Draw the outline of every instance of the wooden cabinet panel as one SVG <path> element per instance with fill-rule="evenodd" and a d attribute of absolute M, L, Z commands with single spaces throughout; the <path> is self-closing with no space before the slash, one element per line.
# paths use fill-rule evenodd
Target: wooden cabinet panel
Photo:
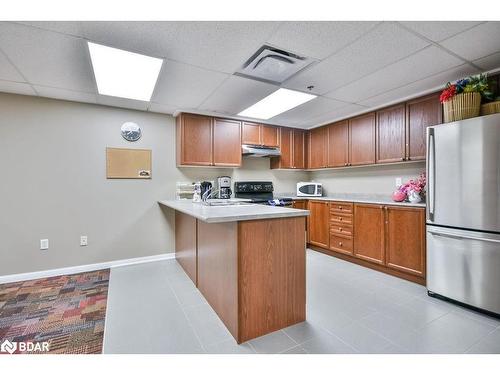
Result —
<path fill-rule="evenodd" d="M 211 117 L 187 114 L 180 114 L 177 119 L 177 163 L 180 165 L 212 165 L 213 161 L 213 141 L 212 124 L 213 120 Z"/>
<path fill-rule="evenodd" d="M 389 267 L 424 277 L 425 275 L 425 210 L 421 208 L 401 207 L 388 206 L 386 220 L 387 232 L 386 265 Z"/>
<path fill-rule="evenodd" d="M 331 250 L 345 254 L 352 255 L 353 251 L 353 241 L 351 237 L 348 237 L 340 236 L 332 231 L 330 234 L 330 248 Z"/>
<path fill-rule="evenodd" d="M 401 104 L 396 106 L 377 111 L 376 140 L 376 163 L 387 163 L 404 161 L 406 157 L 405 146 L 406 142 L 405 137 L 405 105 Z"/>
<path fill-rule="evenodd" d="M 292 130 L 293 138 L 293 148 L 292 167 L 298 169 L 305 169 L 305 138 L 304 131 L 298 130 Z"/>
<path fill-rule="evenodd" d="M 385 227 L 384 210 L 383 206 L 377 205 L 354 204 L 354 239 L 353 254 L 357 257 L 373 263 L 384 264 L 385 260 L 384 242 L 385 240 Z"/>
<path fill-rule="evenodd" d="M 279 145 L 278 134 L 278 128 L 273 126 L 263 125 L 261 125 L 261 144 L 265 146 L 272 147 L 278 147 Z"/>
<path fill-rule="evenodd" d="M 262 125 L 253 123 L 243 122 L 242 127 L 242 143 L 245 144 L 249 144 L 260 145 L 261 143 L 261 126 Z"/>
<path fill-rule="evenodd" d="M 426 127 L 442 123 L 442 107 L 439 101 L 439 94 L 434 94 L 432 95 L 406 102 L 407 130 L 407 155 L 408 160 L 423 160 L 426 156 Z"/>
<path fill-rule="evenodd" d="M 292 208 L 301 209 L 307 209 L 307 201 L 305 200 L 294 200 L 292 203 Z"/>
<path fill-rule="evenodd" d="M 350 157 L 349 165 L 356 165 L 375 164 L 375 113 L 370 113 L 350 120 L 349 121 Z"/>
<path fill-rule="evenodd" d="M 309 233 L 309 241 L 311 244 L 325 248 L 329 248 L 329 202 L 325 201 L 316 201 L 312 200 L 308 202 L 308 207 L 310 211 L 308 231 Z"/>
<path fill-rule="evenodd" d="M 327 127 L 321 127 L 313 129 L 309 133 L 308 168 L 314 169 L 317 168 L 323 168 L 327 167 L 327 163 L 328 133 Z"/>
<path fill-rule="evenodd" d="M 331 211 L 330 222 L 333 224 L 349 224 L 349 225 L 353 224 L 352 214 L 345 213 L 341 213 L 337 211 Z"/>
<path fill-rule="evenodd" d="M 292 133 L 292 129 L 282 127 L 279 131 L 279 144 L 281 155 L 280 157 L 276 157 L 271 159 L 271 168 L 281 168 L 285 169 L 292 168 L 293 159 Z"/>
<path fill-rule="evenodd" d="M 197 222 L 196 218 L 182 213 L 178 211 L 175 211 L 175 258 L 195 285 L 197 285 Z"/>
<path fill-rule="evenodd" d="M 241 166 L 242 155 L 241 146 L 241 123 L 238 121 L 223 119 L 214 119 L 213 142 L 213 165 L 220 166 Z"/>
<path fill-rule="evenodd" d="M 349 125 L 347 120 L 341 122 L 332 124 L 328 126 L 328 154 L 327 161 L 328 167 L 338 167 L 347 166 L 349 161 Z"/>
<path fill-rule="evenodd" d="M 349 202 L 340 202 L 332 201 L 330 204 L 330 209 L 333 214 L 338 213 L 342 214 L 343 213 L 347 213 L 352 214 L 353 210 L 353 203 Z"/>

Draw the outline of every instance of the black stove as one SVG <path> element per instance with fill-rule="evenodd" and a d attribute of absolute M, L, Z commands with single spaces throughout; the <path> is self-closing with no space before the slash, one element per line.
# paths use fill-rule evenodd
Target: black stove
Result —
<path fill-rule="evenodd" d="M 274 197 L 273 192 L 273 183 L 269 181 L 242 181 L 240 182 L 235 182 L 234 186 L 235 198 L 251 199 L 252 203 L 269 205 L 276 206 L 292 206 L 292 199 L 288 198 L 280 198 Z"/>

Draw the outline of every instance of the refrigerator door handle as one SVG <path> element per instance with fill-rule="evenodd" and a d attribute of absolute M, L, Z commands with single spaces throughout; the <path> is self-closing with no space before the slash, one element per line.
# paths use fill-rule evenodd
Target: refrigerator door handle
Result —
<path fill-rule="evenodd" d="M 442 231 L 434 229 L 429 229 L 428 227 L 427 232 L 429 233 L 440 236 L 453 238 L 460 239 L 476 240 L 494 243 L 500 243 L 500 240 L 489 238 L 474 236 L 459 234 L 450 233 L 445 231 Z"/>
<path fill-rule="evenodd" d="M 428 136 L 427 159 L 428 167 L 429 191 L 428 193 L 429 197 L 428 214 L 428 218 L 430 221 L 434 221 L 435 207 L 435 153 L 435 149 L 434 128 L 428 128 Z"/>

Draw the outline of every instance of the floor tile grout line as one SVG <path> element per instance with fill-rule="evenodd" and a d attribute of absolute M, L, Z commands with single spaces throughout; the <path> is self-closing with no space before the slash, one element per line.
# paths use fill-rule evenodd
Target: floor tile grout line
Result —
<path fill-rule="evenodd" d="M 207 353 L 207 351 L 200 338 L 196 330 L 192 324 L 192 323 L 188 317 L 182 305 L 181 304 L 179 299 L 174 289 L 171 285 L 167 277 L 167 284 L 171 291 L 172 291 L 179 306 L 189 326 L 193 332 L 200 346 L 205 353 Z"/>
<path fill-rule="evenodd" d="M 479 339 L 470 346 L 464 351 L 464 354 L 468 353 L 472 348 L 478 344 L 483 341 L 488 337 L 492 335 L 497 331 L 499 331 L 500 333 L 500 327 L 497 327 L 484 336 Z"/>
<path fill-rule="evenodd" d="M 287 333 L 285 330 L 286 329 L 281 329 L 280 331 L 282 332 L 295 343 L 298 345 L 299 345 L 301 344 L 294 339 L 288 334 Z M 290 347 L 289 349 L 291 349 Z"/>

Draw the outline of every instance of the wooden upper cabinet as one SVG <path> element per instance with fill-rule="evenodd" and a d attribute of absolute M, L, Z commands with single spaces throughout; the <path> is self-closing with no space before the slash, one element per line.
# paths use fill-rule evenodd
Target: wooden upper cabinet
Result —
<path fill-rule="evenodd" d="M 318 246 L 325 248 L 329 248 L 329 217 L 330 213 L 328 201 L 318 201 L 310 200 L 308 203 L 308 207 L 310 214 L 308 224 L 308 229 L 309 243 Z"/>
<path fill-rule="evenodd" d="M 215 118 L 213 126 L 213 165 L 218 166 L 233 166 L 237 167 L 241 166 L 242 157 L 241 142 L 241 123 L 238 121 Z"/>
<path fill-rule="evenodd" d="M 328 155 L 327 159 L 328 163 L 328 167 L 340 167 L 347 166 L 349 161 L 349 125 L 347 120 L 332 124 L 328 125 Z"/>
<path fill-rule="evenodd" d="M 260 145 L 261 143 L 261 126 L 262 125 L 253 123 L 243 122 L 242 127 L 242 142 L 243 144 L 247 144 Z"/>
<path fill-rule="evenodd" d="M 353 252 L 354 256 L 367 261 L 379 264 L 384 264 L 385 260 L 385 251 L 384 247 L 385 241 L 385 223 L 384 206 L 367 204 L 354 204 L 354 239 Z"/>
<path fill-rule="evenodd" d="M 318 128 L 312 129 L 309 133 L 308 158 L 308 168 L 314 169 L 319 168 L 323 168 L 327 167 L 328 136 L 328 128 L 324 126 Z"/>
<path fill-rule="evenodd" d="M 429 126 L 440 124 L 442 123 L 442 107 L 439 101 L 439 94 L 435 94 L 409 101 L 406 103 L 407 129 L 407 160 L 422 160 L 426 158 L 426 128 Z"/>
<path fill-rule="evenodd" d="M 279 136 L 278 127 L 260 124 L 245 122 L 243 122 L 242 127 L 242 143 L 244 144 L 261 145 L 271 147 L 279 147 Z"/>
<path fill-rule="evenodd" d="M 279 146 L 278 129 L 277 127 L 265 125 L 261 125 L 261 144 L 265 146 L 272 147 L 277 147 Z"/>
<path fill-rule="evenodd" d="M 273 169 L 277 168 L 284 169 L 305 169 L 305 131 L 283 127 L 279 129 L 279 144 L 281 155 L 280 157 L 273 157 L 271 160 L 271 168 Z"/>
<path fill-rule="evenodd" d="M 301 130 L 294 129 L 292 132 L 293 136 L 292 138 L 293 150 L 292 167 L 298 169 L 303 169 L 306 167 L 305 158 L 305 132 Z"/>
<path fill-rule="evenodd" d="M 386 210 L 387 232 L 386 265 L 391 268 L 423 277 L 425 276 L 425 209 L 421 208 L 402 207 L 388 206 Z"/>
<path fill-rule="evenodd" d="M 349 120 L 349 136 L 350 142 L 349 165 L 358 165 L 375 164 L 375 113 L 370 113 Z"/>
<path fill-rule="evenodd" d="M 181 114 L 176 118 L 177 146 L 177 165 L 212 165 L 213 161 L 213 139 L 212 126 L 213 120 L 211 117 L 187 114 Z"/>
<path fill-rule="evenodd" d="M 381 163 L 400 162 L 406 160 L 405 115 L 405 104 L 399 105 L 377 111 L 376 114 L 377 119 L 376 124 L 376 163 Z"/>

